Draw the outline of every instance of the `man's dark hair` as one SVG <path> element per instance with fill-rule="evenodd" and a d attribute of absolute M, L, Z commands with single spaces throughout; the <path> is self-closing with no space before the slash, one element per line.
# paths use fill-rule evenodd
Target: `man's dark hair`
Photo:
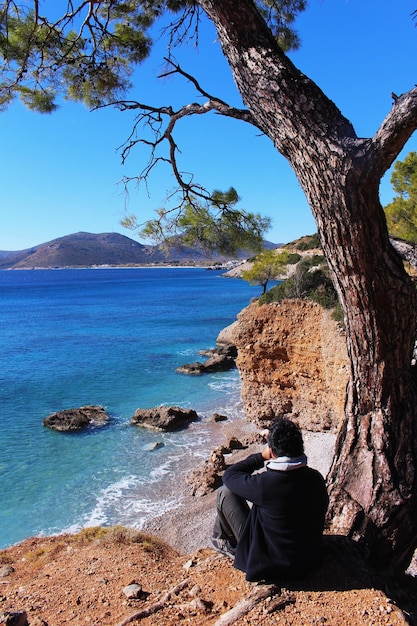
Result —
<path fill-rule="evenodd" d="M 302 455 L 304 451 L 302 435 L 300 428 L 293 422 L 285 418 L 277 418 L 273 423 L 269 431 L 267 442 L 273 453 L 277 457 L 283 456 L 296 457 Z"/>

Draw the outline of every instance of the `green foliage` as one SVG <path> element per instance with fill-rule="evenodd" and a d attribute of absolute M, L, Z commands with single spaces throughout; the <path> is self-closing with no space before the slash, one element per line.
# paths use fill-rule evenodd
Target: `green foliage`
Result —
<path fill-rule="evenodd" d="M 88 527 L 83 529 L 76 534 L 69 537 L 68 542 L 83 544 L 90 543 L 109 545 L 117 544 L 121 545 L 136 544 L 140 545 L 144 552 L 150 553 L 156 556 L 162 556 L 169 551 L 169 547 L 161 539 L 152 536 L 147 533 L 120 525 L 108 527 Z"/>
<path fill-rule="evenodd" d="M 296 253 L 290 253 L 288 257 L 287 265 L 294 265 L 298 263 L 301 259 L 302 258 L 300 254 Z"/>
<path fill-rule="evenodd" d="M 292 291 L 289 288 L 289 284 L 293 280 L 289 278 L 262 294 L 258 301 L 258 305 L 269 304 L 275 302 L 279 302 L 287 298 L 292 297 L 288 294 Z"/>
<path fill-rule="evenodd" d="M 32 90 L 26 87 L 22 86 L 19 89 L 20 97 L 22 101 L 28 108 L 41 113 L 50 113 L 57 109 L 57 105 L 55 103 L 55 98 L 56 94 L 52 91 Z"/>
<path fill-rule="evenodd" d="M 263 289 L 263 293 L 265 293 L 267 284 L 270 280 L 285 272 L 288 263 L 289 253 L 285 251 L 277 254 L 276 250 L 265 250 L 257 256 L 251 268 L 243 272 L 242 273 L 242 278 L 253 285 L 260 285 Z"/>
<path fill-rule="evenodd" d="M 307 275 L 311 280 L 306 281 L 305 292 L 310 299 L 320 304 L 323 308 L 330 309 L 334 307 L 338 301 L 337 295 L 329 276 L 328 272 L 321 269 L 318 269 L 311 272 Z"/>
<path fill-rule="evenodd" d="M 287 298 L 307 298 L 316 302 L 327 309 L 338 307 L 338 315 L 340 315 L 341 310 L 338 304 L 338 298 L 329 274 L 327 264 L 321 255 L 316 255 L 312 257 L 305 257 L 299 262 L 293 275 L 261 296 L 259 300 L 259 305 L 281 301 Z"/>
<path fill-rule="evenodd" d="M 148 32 L 156 20 L 166 14 L 181 14 L 168 28 L 168 53 L 172 46 L 183 42 L 188 34 L 198 40 L 199 4 L 193 0 L 96 0 L 92 2 L 67 2 L 65 13 L 56 19 L 56 6 L 52 8 L 52 16 L 46 12 L 52 3 L 40 3 L 36 0 L 20 3 L 10 0 L 6 0 L 0 4 L 0 56 L 1 62 L 0 107 L 4 109 L 18 95 L 27 107 L 42 112 L 51 112 L 56 108 L 55 99 L 59 93 L 67 98 L 81 101 L 90 107 L 116 101 L 127 91 L 134 66 L 142 62 L 149 54 L 152 43 Z M 299 40 L 292 26 L 296 15 L 305 9 L 306 2 L 302 0 L 258 0 L 257 5 L 284 50 L 298 47 Z"/>
<path fill-rule="evenodd" d="M 304 258 L 304 263 L 310 267 L 316 267 L 321 265 L 325 265 L 328 263 L 327 262 L 324 255 L 316 255 L 318 254 L 310 256 Z"/>
<path fill-rule="evenodd" d="M 299 250 L 304 251 L 312 249 L 320 248 L 320 244 L 318 236 L 318 234 L 314 234 L 314 235 L 304 237 L 297 243 L 296 248 Z"/>
<path fill-rule="evenodd" d="M 33 8 L 7 0 L 0 7 L 0 56 L 1 60 L 0 105 L 4 109 L 16 96 L 20 96 L 25 105 L 40 112 L 49 112 L 55 109 L 55 99 L 59 93 L 68 98 L 82 101 L 91 107 L 115 100 L 128 89 L 133 66 L 147 57 L 151 46 L 151 41 L 146 32 L 158 15 L 158 10 L 148 9 L 148 4 L 133 0 L 129 2 L 114 0 L 68 6 L 67 12 L 56 21 L 38 12 L 45 7 L 33 2 Z"/>
<path fill-rule="evenodd" d="M 307 2 L 303 0 L 263 0 L 256 3 L 261 14 L 267 22 L 281 48 L 285 51 L 298 49 L 300 45 L 299 37 L 293 27 L 294 21 L 298 13 L 302 12 L 306 9 Z"/>
<path fill-rule="evenodd" d="M 344 316 L 342 308 L 339 301 L 338 300 L 332 312 L 331 316 L 335 321 L 340 323 L 340 324 L 344 325 Z"/>
<path fill-rule="evenodd" d="M 208 252 L 218 251 L 223 254 L 232 256 L 239 250 L 261 250 L 263 235 L 270 227 L 270 219 L 244 210 L 236 208 L 239 198 L 235 189 L 231 188 L 225 192 L 216 190 L 211 194 L 211 199 L 204 204 L 193 199 L 182 207 L 179 212 L 162 209 L 157 210 L 157 219 L 148 221 L 140 233 L 141 237 L 158 242 L 163 241 L 168 245 L 182 244 L 192 246 L 197 245 L 203 248 Z M 128 216 L 123 223 L 126 227 L 135 229 L 137 225 L 135 216 Z"/>
<path fill-rule="evenodd" d="M 392 236 L 412 242 L 417 244 L 417 152 L 411 152 L 406 157 L 403 162 L 399 161 L 396 162 L 392 173 L 391 180 L 396 196 L 392 202 L 384 208 L 389 232 Z"/>

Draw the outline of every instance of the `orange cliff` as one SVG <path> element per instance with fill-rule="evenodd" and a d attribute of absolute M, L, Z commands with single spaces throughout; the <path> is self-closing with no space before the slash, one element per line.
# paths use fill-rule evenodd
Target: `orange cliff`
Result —
<path fill-rule="evenodd" d="M 343 417 L 346 386 L 348 381 L 349 367 L 344 332 L 339 324 L 331 318 L 331 313 L 312 301 L 292 299 L 260 306 L 255 302 L 244 309 L 238 316 L 238 321 L 219 335 L 218 343 L 232 341 L 238 348 L 237 364 L 242 382 L 241 394 L 247 417 L 261 425 L 266 425 L 273 416 L 285 415 L 296 420 L 302 428 L 313 431 L 337 431 Z"/>

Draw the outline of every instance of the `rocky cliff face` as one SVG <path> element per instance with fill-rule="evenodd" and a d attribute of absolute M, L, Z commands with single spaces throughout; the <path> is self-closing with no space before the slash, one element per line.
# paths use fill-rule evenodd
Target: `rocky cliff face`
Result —
<path fill-rule="evenodd" d="M 303 428 L 314 431 L 337 430 L 343 417 L 345 393 L 349 370 L 344 333 L 336 322 L 332 320 L 330 312 L 313 302 L 302 300 L 288 300 L 281 302 L 260 306 L 255 302 L 239 313 L 238 320 L 231 329 L 234 342 L 238 349 L 237 365 L 242 379 L 242 396 L 247 416 L 258 423 L 267 425 L 272 417 L 285 415 L 296 421 Z"/>

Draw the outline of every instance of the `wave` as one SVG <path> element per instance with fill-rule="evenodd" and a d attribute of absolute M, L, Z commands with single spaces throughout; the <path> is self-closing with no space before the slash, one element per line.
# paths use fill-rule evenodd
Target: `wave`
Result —
<path fill-rule="evenodd" d="M 98 526 L 106 527 L 118 524 L 140 529 L 148 519 L 165 512 L 179 505 L 178 498 L 166 497 L 155 499 L 154 494 L 154 488 L 138 477 L 131 476 L 125 477 L 103 489 L 99 492 L 95 505 L 91 511 L 83 516 L 80 520 L 71 524 L 62 533 L 74 533 L 83 528 Z"/>

